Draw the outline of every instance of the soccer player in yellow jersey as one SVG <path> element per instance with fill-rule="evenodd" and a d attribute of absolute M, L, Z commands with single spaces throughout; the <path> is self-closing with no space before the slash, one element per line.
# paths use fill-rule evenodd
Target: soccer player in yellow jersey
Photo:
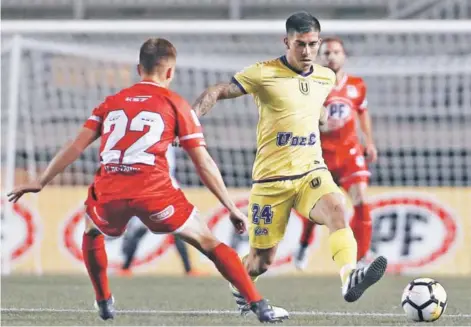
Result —
<path fill-rule="evenodd" d="M 342 293 L 346 302 L 356 301 L 368 287 L 380 280 L 387 267 L 387 258 L 379 257 L 368 266 L 356 269 L 357 245 L 353 234 L 345 221 L 346 213 L 343 194 L 333 180 L 323 160 L 318 125 L 326 119 L 323 103 L 335 84 L 335 74 L 332 70 L 314 63 L 321 42 L 319 21 L 308 12 L 297 12 L 286 20 L 286 56 L 255 64 L 235 74 L 231 82 L 217 84 L 208 88 L 196 101 L 193 108 L 200 117 L 208 113 L 218 100 L 238 97 L 247 94 L 252 95 L 258 108 L 259 116 L 257 131 L 257 149 L 253 172 L 253 183 L 249 204 L 249 224 L 250 252 L 243 260 L 247 270 L 254 279 L 265 272 L 274 260 L 278 244 L 284 235 L 291 209 L 295 209 L 303 216 L 318 224 L 324 225 L 330 230 L 329 245 L 332 257 L 339 269 L 342 283 Z M 232 289 L 241 313 L 248 313 L 248 307 L 237 289 Z"/>

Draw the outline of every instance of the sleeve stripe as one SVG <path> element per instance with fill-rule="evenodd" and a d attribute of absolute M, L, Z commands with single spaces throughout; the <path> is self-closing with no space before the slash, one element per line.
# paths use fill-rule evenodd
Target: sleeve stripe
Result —
<path fill-rule="evenodd" d="M 191 134 L 181 137 L 178 138 L 180 139 L 178 140 L 183 141 L 196 138 L 202 138 L 204 137 L 203 133 L 194 133 L 196 134 Z"/>
<path fill-rule="evenodd" d="M 101 122 L 101 118 L 99 116 L 93 115 L 91 116 L 87 119 L 92 120 L 99 122 Z"/>
<path fill-rule="evenodd" d="M 247 91 L 245 89 L 235 77 L 232 77 L 231 82 L 232 82 L 237 85 L 240 90 L 245 94 L 247 94 Z"/>

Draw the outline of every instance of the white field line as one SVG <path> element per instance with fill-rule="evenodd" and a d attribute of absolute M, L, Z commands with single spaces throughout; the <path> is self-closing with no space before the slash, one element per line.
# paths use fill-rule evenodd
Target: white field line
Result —
<path fill-rule="evenodd" d="M 225 310 L 117 310 L 117 313 L 130 314 L 158 314 L 181 315 L 210 315 L 239 314 L 239 311 Z M 312 311 L 291 311 L 289 315 L 298 316 L 354 316 L 385 317 L 404 317 L 404 314 L 396 313 L 365 312 L 334 312 Z M 83 313 L 96 312 L 96 310 L 88 309 L 65 309 L 43 308 L 1 308 L 2 313 L 36 312 L 49 313 Z M 471 314 L 446 314 L 445 312 L 444 317 L 457 318 L 471 318 Z"/>

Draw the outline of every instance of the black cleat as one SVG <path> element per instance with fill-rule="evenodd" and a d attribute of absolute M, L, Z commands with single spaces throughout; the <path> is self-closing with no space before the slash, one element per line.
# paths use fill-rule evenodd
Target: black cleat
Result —
<path fill-rule="evenodd" d="M 115 315 L 114 300 L 113 296 L 112 295 L 109 299 L 105 300 L 95 301 L 95 307 L 98 311 L 100 317 L 104 320 L 113 319 Z"/>
<path fill-rule="evenodd" d="M 347 302 L 353 302 L 357 300 L 361 297 L 365 290 L 380 280 L 383 276 L 386 270 L 387 266 L 387 260 L 384 256 L 380 256 L 367 266 L 363 268 L 357 269 L 352 270 L 347 280 L 342 287 L 342 291 L 344 298 Z"/>
<path fill-rule="evenodd" d="M 285 319 L 289 319 L 289 313 L 284 309 L 280 307 L 276 307 L 269 304 L 267 300 L 263 299 L 259 301 L 251 303 L 250 306 L 251 311 L 253 311 L 259 320 L 261 322 L 274 323 L 281 322 Z"/>

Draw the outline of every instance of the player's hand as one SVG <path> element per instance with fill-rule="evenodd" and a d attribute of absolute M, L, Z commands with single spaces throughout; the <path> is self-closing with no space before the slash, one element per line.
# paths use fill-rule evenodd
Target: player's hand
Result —
<path fill-rule="evenodd" d="M 230 212 L 230 218 L 231 222 L 236 230 L 237 234 L 243 234 L 247 229 L 246 227 L 248 219 L 246 215 L 242 213 L 239 209 L 236 208 Z"/>
<path fill-rule="evenodd" d="M 42 186 L 38 181 L 37 181 L 26 184 L 22 185 L 21 185 L 16 188 L 7 194 L 8 198 L 8 201 L 15 203 L 25 194 L 28 193 L 36 193 L 41 191 L 43 187 Z"/>
<path fill-rule="evenodd" d="M 366 158 L 369 163 L 373 163 L 377 161 L 378 153 L 375 145 L 371 143 L 367 145 L 365 150 L 366 156 Z"/>

